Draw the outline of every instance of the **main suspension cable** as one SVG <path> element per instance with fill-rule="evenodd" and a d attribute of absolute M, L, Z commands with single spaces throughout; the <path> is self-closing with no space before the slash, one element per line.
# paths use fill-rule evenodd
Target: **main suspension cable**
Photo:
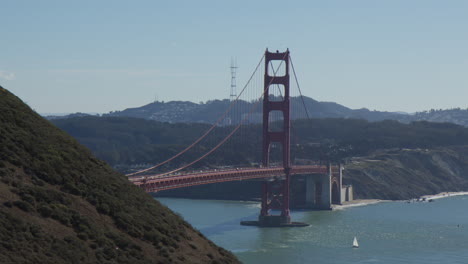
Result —
<path fill-rule="evenodd" d="M 306 106 L 304 100 L 300 87 L 297 76 L 295 70 L 293 62 L 291 56 L 289 56 L 289 59 L 291 63 L 292 68 L 296 83 L 297 84 L 303 106 L 308 119 L 310 120 L 310 117 Z"/>
<path fill-rule="evenodd" d="M 234 133 L 238 130 L 246 119 L 251 116 L 252 112 L 253 113 L 257 106 L 261 101 L 260 99 L 264 96 L 264 94 L 271 84 L 275 78 L 271 78 L 270 82 L 269 83 L 264 89 L 262 93 L 262 94 L 257 101 L 251 108 L 248 114 L 244 116 L 236 127 L 225 138 L 213 148 L 209 151 L 200 157 L 193 161 L 181 167 L 171 171 L 164 173 L 151 176 L 152 177 L 163 177 L 170 174 L 177 172 L 191 166 L 192 165 L 198 162 L 216 150 L 223 144 L 228 140 L 229 140 Z M 283 62 L 287 54 L 286 53 L 281 62 L 278 66 L 277 71 L 279 68 Z M 147 178 L 146 176 L 145 179 Z"/>
<path fill-rule="evenodd" d="M 125 175 L 128 176 L 132 176 L 155 169 L 171 161 L 185 153 L 192 148 L 202 140 L 216 127 L 217 127 L 220 122 L 224 120 L 227 115 L 229 114 L 232 109 L 237 103 L 239 98 L 243 93 L 248 86 L 259 67 L 265 56 L 266 55 L 263 55 L 256 67 L 254 71 L 243 88 L 240 93 L 236 98 L 236 99 L 232 101 L 228 108 L 220 118 L 199 138 L 190 145 L 183 150 L 177 154 L 166 160 L 156 165 L 133 173 L 127 174 Z"/>

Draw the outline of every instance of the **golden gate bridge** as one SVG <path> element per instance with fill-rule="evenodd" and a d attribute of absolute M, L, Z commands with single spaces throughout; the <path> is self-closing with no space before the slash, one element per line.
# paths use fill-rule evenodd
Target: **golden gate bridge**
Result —
<path fill-rule="evenodd" d="M 306 183 L 306 200 L 313 204 L 328 207 L 333 203 L 341 203 L 342 166 L 322 165 L 295 165 L 291 163 L 291 107 L 290 70 L 291 66 L 299 93 L 301 92 L 289 51 L 281 52 L 271 52 L 267 49 L 244 87 L 235 100 L 232 101 L 228 108 L 207 131 L 181 151 L 168 159 L 152 167 L 132 173 L 127 174 L 129 181 L 148 192 L 155 192 L 192 186 L 232 181 L 238 181 L 255 179 L 262 180 L 261 199 L 261 208 L 258 221 L 244 221 L 243 224 L 265 226 L 303 226 L 308 224 L 292 222 L 290 214 L 290 188 L 291 176 L 298 175 L 308 175 Z M 262 108 L 262 146 L 261 165 L 252 167 L 232 167 L 212 169 L 187 173 L 186 169 L 198 163 L 215 152 L 218 156 L 222 146 L 226 146 L 236 133 L 240 133 L 243 126 L 250 123 L 261 104 Z M 203 141 L 219 140 L 211 143 L 212 147 L 190 162 L 183 164 L 179 167 L 165 172 L 152 172 L 188 153 Z M 245 109 L 239 110 L 243 107 L 241 97 L 249 93 L 247 87 L 258 88 L 261 83 L 263 87 L 262 94 L 251 105 L 251 109 L 246 113 Z M 210 139 L 209 135 L 215 134 L 215 128 L 222 126 L 228 127 L 232 130 L 221 138 L 217 136 Z M 263 61 L 264 67 L 263 81 L 259 79 L 257 73 Z M 279 157 L 278 162 L 272 162 L 272 151 Z M 302 100 L 303 113 L 308 117 L 307 108 Z M 273 215 L 273 209 L 280 209 L 280 215 Z M 239 142 L 231 142 L 233 146 Z"/>

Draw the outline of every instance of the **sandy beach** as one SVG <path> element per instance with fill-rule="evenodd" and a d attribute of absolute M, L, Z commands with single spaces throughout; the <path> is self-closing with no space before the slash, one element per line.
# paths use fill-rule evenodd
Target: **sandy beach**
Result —
<path fill-rule="evenodd" d="M 358 199 L 351 201 L 347 202 L 343 202 L 343 204 L 339 205 L 332 205 L 333 210 L 339 210 L 352 207 L 371 205 L 372 204 L 384 202 L 402 202 L 400 201 L 389 200 L 373 199 Z M 424 199 L 426 201 L 433 200 L 455 196 L 468 195 L 468 192 L 443 192 L 438 194 L 430 195 L 425 195 L 418 198 L 412 199 L 410 200 L 414 201 L 418 200 L 422 200 Z"/>
<path fill-rule="evenodd" d="M 369 205 L 382 202 L 390 202 L 390 200 L 371 199 L 357 199 L 355 200 L 347 202 L 344 202 L 340 205 L 332 205 L 332 209 L 335 210 L 339 210 L 352 207 L 363 206 Z"/>
<path fill-rule="evenodd" d="M 438 194 L 432 195 L 426 195 L 419 197 L 421 198 L 425 198 L 427 200 L 432 199 L 432 200 L 436 199 L 447 198 L 453 196 L 468 195 L 468 192 L 443 192 Z"/>

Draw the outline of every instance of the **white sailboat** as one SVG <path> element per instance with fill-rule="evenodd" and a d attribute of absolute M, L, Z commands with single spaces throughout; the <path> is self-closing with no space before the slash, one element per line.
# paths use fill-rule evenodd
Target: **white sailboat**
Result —
<path fill-rule="evenodd" d="M 354 237 L 353 244 L 353 248 L 359 248 L 359 245 L 356 237 Z"/>

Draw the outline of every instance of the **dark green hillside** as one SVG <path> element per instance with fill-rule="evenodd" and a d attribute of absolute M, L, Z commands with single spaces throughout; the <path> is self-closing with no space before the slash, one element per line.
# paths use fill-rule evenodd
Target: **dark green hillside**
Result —
<path fill-rule="evenodd" d="M 353 119 L 316 119 L 312 120 L 299 120 L 293 123 L 296 133 L 302 144 L 306 144 L 312 142 L 319 142 L 323 145 L 316 149 L 305 146 L 302 152 L 306 155 L 323 152 L 327 158 L 333 161 L 338 161 L 349 157 L 366 155 L 370 154 L 376 150 L 394 148 L 430 148 L 447 146 L 468 145 L 468 128 L 462 126 L 449 123 L 434 123 L 423 121 L 414 122 L 406 124 L 391 120 L 386 120 L 378 122 L 370 122 L 365 120 Z"/>
<path fill-rule="evenodd" d="M 106 161 L 113 166 L 121 164 L 155 163 L 166 159 L 178 153 L 193 142 L 211 127 L 212 125 L 196 123 L 164 123 L 141 119 L 125 117 L 100 117 L 91 116 L 52 120 L 53 123 L 74 137 L 81 143 L 89 148 L 98 157 Z M 260 159 L 261 142 L 260 138 L 261 125 L 252 125 L 243 130 L 241 134 L 236 134 L 232 140 L 218 151 L 196 166 L 201 167 L 210 164 L 224 164 L 225 160 L 229 160 L 229 164 L 246 164 L 250 161 L 254 161 Z M 231 132 L 232 127 L 221 127 L 214 130 L 215 138 L 210 138 L 209 142 L 201 141 L 201 144 L 185 154 L 182 159 L 177 159 L 168 166 L 177 166 L 185 162 L 190 161 L 204 154 L 209 149 L 220 141 L 226 135 Z M 239 142 L 239 136 L 245 144 L 228 144 L 232 142 Z"/>
<path fill-rule="evenodd" d="M 468 154 L 462 146 L 468 144 L 468 128 L 448 123 L 434 123 L 423 121 L 406 124 L 389 120 L 376 122 L 354 119 L 314 119 L 310 120 L 295 120 L 292 124 L 292 157 L 296 164 L 305 160 L 316 160 L 346 163 L 345 181 L 354 185 L 357 198 L 405 199 L 444 191 L 467 190 L 468 184 L 463 176 L 468 174 L 468 165 L 463 158 Z M 80 117 L 53 121 L 56 125 L 65 130 L 89 147 L 97 156 L 106 160 L 113 166 L 141 163 L 156 163 L 184 148 L 191 141 L 196 139 L 209 126 L 201 124 L 171 124 L 139 119 L 110 117 Z M 158 195 L 186 197 L 228 199 L 251 199 L 259 196 L 260 187 L 251 186 L 256 183 L 224 183 L 220 185 L 209 185 L 162 192 Z M 261 150 L 260 125 L 252 125 L 242 134 L 247 143 L 228 146 L 222 154 L 209 156 L 205 164 L 214 165 L 218 164 L 247 165 L 251 162 L 259 159 Z M 449 161 L 450 166 L 435 162 L 439 156 Z M 178 162 L 182 163 L 193 159 L 182 156 Z M 392 153 L 378 158 L 373 157 L 387 152 Z M 224 126 L 219 130 L 227 130 Z M 453 170 L 445 169 L 452 166 Z M 193 157 L 198 153 L 192 153 Z M 170 165 L 175 167 L 177 163 Z"/>
<path fill-rule="evenodd" d="M 43 119 L 11 93 L 0 87 L 0 263 L 234 263 L 238 262 L 232 254 L 216 246 L 177 215 L 128 182 L 125 177 L 115 172 L 105 163 L 97 159 L 75 140 Z"/>
<path fill-rule="evenodd" d="M 423 121 L 406 124 L 390 120 L 375 122 L 356 119 L 312 119 L 292 121 L 292 158 L 339 162 L 349 157 L 367 155 L 376 150 L 392 148 L 429 148 L 458 145 L 468 145 L 468 128 L 448 123 L 432 123 Z M 157 163 L 177 153 L 204 133 L 211 126 L 204 124 L 190 124 L 180 123 L 172 124 L 125 117 L 78 117 L 51 121 L 56 125 L 66 131 L 80 142 L 91 149 L 95 155 L 113 165 L 128 165 L 140 163 Z M 199 167 L 208 164 L 214 165 L 218 164 L 247 165 L 251 162 L 259 162 L 261 155 L 261 125 L 255 124 L 247 127 L 242 133 L 242 141 L 235 139 L 231 141 L 243 143 L 229 145 L 221 149 L 221 156 L 214 153 Z M 172 166 L 177 166 L 181 163 L 190 161 L 204 153 L 211 145 L 202 141 L 199 148 L 176 160 Z M 229 127 L 222 127 L 215 130 L 215 134 L 223 135 L 228 133 Z"/>

